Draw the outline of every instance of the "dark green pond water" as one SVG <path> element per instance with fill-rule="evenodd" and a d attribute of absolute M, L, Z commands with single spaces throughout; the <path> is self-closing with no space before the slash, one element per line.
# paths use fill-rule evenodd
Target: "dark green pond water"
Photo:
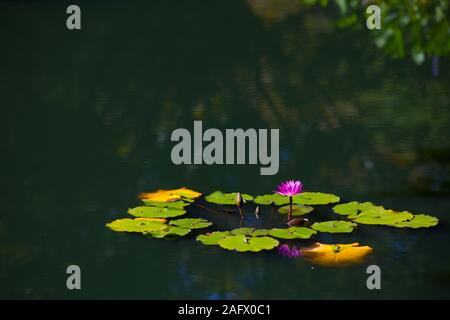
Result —
<path fill-rule="evenodd" d="M 267 15 L 257 1 L 216 1 L 214 5 L 201 1 L 165 1 L 122 3 L 91 1 L 82 3 L 82 31 L 68 31 L 64 3 L 9 2 L 0 4 L 1 81 L 2 197 L 0 204 L 0 298 L 197 298 L 201 299 L 256 298 L 299 299 L 333 298 L 450 298 L 450 227 L 450 59 L 441 56 L 439 75 L 432 78 L 430 58 L 419 67 L 409 58 L 393 60 L 376 47 L 368 31 L 339 30 L 332 25 L 338 14 L 333 8 L 305 9 L 285 0 L 275 12 Z M 126 209 L 138 204 L 137 195 L 143 191 L 186 186 L 207 194 L 215 190 L 262 194 L 271 192 L 280 181 L 290 178 L 301 179 L 307 190 L 336 193 L 346 200 L 369 200 L 389 208 L 439 216 L 440 225 L 431 229 L 410 230 L 364 225 L 351 235 L 320 235 L 317 240 L 326 243 L 360 242 L 375 249 L 368 262 L 348 268 L 325 268 L 312 265 L 302 259 L 286 259 L 274 253 L 240 254 L 198 244 L 193 237 L 169 241 L 113 232 L 105 228 L 105 223 L 126 216 Z M 170 156 L 172 131 L 177 128 L 192 129 L 194 120 L 202 120 L 205 128 L 280 128 L 280 170 L 276 176 L 261 176 L 256 165 L 214 166 L 173 165 Z M 66 268 L 73 263 L 82 269 L 82 291 L 66 289 Z M 378 264 L 382 271 L 382 290 L 368 290 L 366 268 L 371 264 Z M 220 222 L 230 228 L 238 227 L 238 218 Z M 244 221 L 244 226 L 256 223 L 250 215 Z"/>

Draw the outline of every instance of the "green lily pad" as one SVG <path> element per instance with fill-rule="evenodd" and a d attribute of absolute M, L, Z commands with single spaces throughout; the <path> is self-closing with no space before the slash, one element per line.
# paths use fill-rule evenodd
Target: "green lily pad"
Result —
<path fill-rule="evenodd" d="M 174 226 L 169 226 L 165 229 L 151 232 L 148 234 L 155 238 L 163 238 L 167 236 L 184 236 L 190 233 L 191 229 L 182 228 Z"/>
<path fill-rule="evenodd" d="M 202 244 L 207 245 L 218 245 L 218 241 L 226 237 L 226 236 L 230 236 L 232 234 L 228 231 L 219 232 L 221 231 L 216 231 L 211 233 L 198 235 L 196 238 L 196 240 L 201 242 Z"/>
<path fill-rule="evenodd" d="M 353 220 L 355 222 L 363 224 L 396 226 L 396 224 L 413 219 L 414 216 L 410 213 L 406 211 L 400 212 L 396 212 L 392 210 L 388 210 L 380 208 L 371 209 L 361 212 L 360 214 L 348 216 L 348 218 Z"/>
<path fill-rule="evenodd" d="M 156 207 L 169 208 L 182 209 L 190 204 L 189 202 L 180 201 L 166 202 L 153 201 L 151 200 L 142 199 L 142 203 L 143 202 L 145 206 Z"/>
<path fill-rule="evenodd" d="M 341 201 L 339 200 L 341 199 L 337 196 L 332 194 L 317 192 L 303 192 L 303 193 L 293 196 L 293 203 L 297 204 L 310 205 L 321 205 L 333 203 Z"/>
<path fill-rule="evenodd" d="M 256 229 L 252 228 L 248 228 L 244 227 L 243 228 L 239 228 L 232 230 L 231 229 L 231 234 L 234 235 L 249 235 Z"/>
<path fill-rule="evenodd" d="M 244 252 L 248 251 L 257 252 L 263 250 L 270 250 L 278 246 L 279 242 L 273 238 L 265 236 L 263 237 L 251 237 L 249 238 L 244 235 L 235 235 L 233 236 L 228 236 L 219 240 L 218 243 L 221 247 L 228 250 L 232 250 L 240 252 Z"/>
<path fill-rule="evenodd" d="M 185 211 L 187 210 L 173 208 L 153 207 L 144 206 L 140 206 L 138 207 L 132 208 L 128 210 L 128 213 L 136 217 L 151 218 L 163 218 L 174 217 L 182 215 L 187 212 Z"/>
<path fill-rule="evenodd" d="M 382 208 L 384 207 L 374 205 L 373 203 L 369 202 L 365 202 L 361 203 L 356 201 L 351 202 L 337 205 L 333 207 L 333 211 L 338 214 L 343 215 L 356 215 L 362 212 L 371 209 L 378 208 Z"/>
<path fill-rule="evenodd" d="M 235 205 L 236 201 L 237 193 L 223 193 L 220 191 L 216 191 L 211 194 L 205 197 L 205 199 L 209 202 L 218 204 L 229 205 Z M 246 194 L 241 194 L 242 198 L 246 201 L 250 201 L 253 200 L 253 196 Z"/>
<path fill-rule="evenodd" d="M 432 216 L 420 214 L 418 215 L 414 215 L 414 216 L 411 220 L 399 222 L 400 223 L 395 224 L 395 227 L 404 228 L 416 228 L 429 227 L 436 226 L 439 222 L 438 218 Z"/>
<path fill-rule="evenodd" d="M 269 230 L 269 235 L 277 238 L 288 239 L 293 239 L 297 238 L 302 239 L 308 239 L 310 238 L 317 233 L 316 231 L 305 227 L 292 227 L 288 228 L 276 228 Z"/>
<path fill-rule="evenodd" d="M 126 218 L 124 219 L 119 219 L 105 225 L 113 231 L 122 232 L 128 232 L 149 233 L 162 230 L 167 228 L 167 226 L 164 222 L 151 220 L 133 219 Z"/>
<path fill-rule="evenodd" d="M 327 221 L 325 222 L 317 222 L 312 225 L 311 228 L 315 230 L 320 232 L 335 233 L 348 233 L 352 232 L 357 225 L 357 224 L 352 222 L 346 221 Z"/>
<path fill-rule="evenodd" d="M 212 223 L 204 219 L 200 218 L 185 218 L 183 219 L 171 220 L 169 224 L 175 226 L 186 229 L 197 229 L 204 228 L 208 227 L 212 225 Z"/>
<path fill-rule="evenodd" d="M 264 236 L 268 235 L 269 231 L 268 229 L 254 229 L 254 231 L 252 231 L 250 235 L 255 237 L 258 236 Z"/>
<path fill-rule="evenodd" d="M 299 216 L 304 215 L 312 211 L 313 211 L 314 208 L 310 206 L 304 205 L 293 205 L 292 208 L 292 215 L 295 216 Z M 288 214 L 289 210 L 289 205 L 281 207 L 277 210 L 282 214 Z"/>
<path fill-rule="evenodd" d="M 269 205 L 273 204 L 279 206 L 277 205 L 282 205 L 289 204 L 289 197 L 287 197 L 276 193 L 274 194 L 270 194 L 262 195 L 255 197 L 254 201 L 256 204 L 265 205 Z"/>

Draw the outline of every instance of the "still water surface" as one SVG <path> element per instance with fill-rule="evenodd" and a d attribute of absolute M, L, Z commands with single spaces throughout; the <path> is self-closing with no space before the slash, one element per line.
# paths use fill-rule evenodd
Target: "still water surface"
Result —
<path fill-rule="evenodd" d="M 252 1 L 223 1 L 213 6 L 202 1 L 183 2 L 163 1 L 130 5 L 93 1 L 82 3 L 83 25 L 81 32 L 69 32 L 65 27 L 65 6 L 57 3 L 3 3 L 0 12 L 2 48 L 1 94 L 2 194 L 0 224 L 0 298 L 198 298 L 202 299 L 257 298 L 297 299 L 330 298 L 450 298 L 450 258 L 448 254 L 450 213 L 450 71 L 448 58 L 441 58 L 439 77 L 432 77 L 430 60 L 419 67 L 408 59 L 393 61 L 376 48 L 367 33 L 335 29 L 332 24 L 337 12 L 332 9 L 283 9 L 275 21 L 269 21 L 252 7 Z M 321 235 L 318 240 L 327 243 L 356 241 L 374 248 L 373 256 L 363 265 L 339 269 L 315 267 L 301 259 L 289 260 L 273 253 L 237 254 L 198 244 L 193 238 L 170 241 L 149 240 L 145 237 L 111 232 L 103 224 L 126 215 L 126 209 L 137 204 L 137 195 L 143 191 L 186 186 L 207 194 L 217 189 L 260 194 L 271 192 L 279 181 L 289 178 L 300 178 L 308 190 L 336 193 L 346 200 L 369 200 L 390 208 L 434 215 L 440 218 L 440 226 L 427 230 L 403 230 L 365 225 L 352 235 Z M 170 159 L 170 133 L 177 128 L 192 128 L 194 120 L 202 120 L 205 128 L 280 128 L 280 172 L 275 176 L 259 176 L 259 166 L 174 166 Z M 66 266 L 77 263 L 82 269 L 82 291 L 66 290 Z M 382 268 L 382 290 L 367 291 L 365 269 L 372 263 Z M 239 220 L 220 221 L 229 228 L 237 227 Z M 254 223 L 249 216 L 244 223 Z"/>

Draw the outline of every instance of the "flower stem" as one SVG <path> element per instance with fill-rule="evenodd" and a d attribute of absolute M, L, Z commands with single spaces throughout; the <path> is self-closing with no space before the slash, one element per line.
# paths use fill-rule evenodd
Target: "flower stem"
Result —
<path fill-rule="evenodd" d="M 292 218 L 292 214 L 293 200 L 292 196 L 289 197 L 290 203 L 288 215 L 288 220 L 289 222 Z"/>

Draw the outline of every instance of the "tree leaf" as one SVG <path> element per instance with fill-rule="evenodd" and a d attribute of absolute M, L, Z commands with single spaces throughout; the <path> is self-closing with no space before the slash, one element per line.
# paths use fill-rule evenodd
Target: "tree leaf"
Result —
<path fill-rule="evenodd" d="M 314 208 L 310 206 L 304 205 L 293 205 L 292 210 L 292 215 L 295 216 L 299 216 L 304 215 L 312 211 L 313 211 Z M 289 211 L 289 205 L 281 207 L 277 210 L 282 214 L 287 214 Z"/>
<path fill-rule="evenodd" d="M 377 208 L 382 208 L 384 207 L 374 205 L 373 203 L 369 202 L 365 202 L 361 203 L 356 201 L 351 202 L 337 205 L 333 207 L 333 211 L 338 214 L 343 215 L 356 215 L 366 210 Z"/>
<path fill-rule="evenodd" d="M 257 196 L 254 200 L 255 204 L 265 205 L 269 205 L 273 204 L 278 206 L 279 205 L 284 205 L 289 203 L 289 197 L 287 197 L 276 193 L 274 194 L 269 194 Z"/>
<path fill-rule="evenodd" d="M 165 218 L 174 217 L 182 215 L 186 213 L 186 210 L 179 209 L 173 208 L 149 207 L 145 206 L 140 206 L 138 207 L 132 208 L 128 210 L 128 213 L 136 217 L 153 218 Z"/>
<path fill-rule="evenodd" d="M 304 192 L 302 193 L 294 196 L 293 199 L 293 203 L 297 204 L 310 205 L 321 205 L 333 203 L 341 201 L 339 200 L 341 199 L 337 196 L 332 194 L 317 192 Z"/>
<path fill-rule="evenodd" d="M 181 200 L 183 198 L 194 199 L 200 196 L 201 194 L 200 192 L 194 191 L 184 187 L 180 188 L 171 190 L 158 190 L 155 192 L 146 193 L 142 193 L 139 195 L 139 199 L 160 202 L 169 202 Z"/>
<path fill-rule="evenodd" d="M 204 219 L 200 218 L 186 218 L 182 219 L 179 219 L 170 221 L 170 225 L 176 226 L 181 228 L 190 229 L 197 229 L 204 228 L 208 227 L 212 225 L 212 223 Z"/>
<path fill-rule="evenodd" d="M 197 235 L 196 240 L 201 242 L 202 244 L 207 245 L 218 245 L 219 240 L 231 235 L 232 234 L 228 231 L 219 232 L 221 231 L 216 231 L 214 232 L 205 234 Z"/>
<path fill-rule="evenodd" d="M 326 244 L 316 243 L 312 248 L 302 248 L 301 251 L 304 258 L 308 261 L 315 264 L 323 266 L 330 266 L 334 267 L 341 266 L 348 266 L 354 264 L 362 263 L 367 256 L 374 250 L 368 246 L 359 246 L 359 243 L 345 244 Z"/>
<path fill-rule="evenodd" d="M 417 229 L 415 228 L 430 227 L 435 226 L 438 224 L 439 220 L 435 217 L 427 215 L 420 214 L 418 215 L 414 215 L 414 216 L 411 220 L 405 221 L 400 222 L 395 224 L 395 227 L 404 228 L 412 228 Z"/>
<path fill-rule="evenodd" d="M 143 233 L 143 234 L 162 230 L 168 227 L 165 223 L 159 221 L 142 219 L 132 219 L 127 218 L 123 219 L 119 219 L 105 225 L 113 231 L 122 232 L 134 232 Z"/>
<path fill-rule="evenodd" d="M 269 230 L 269 235 L 277 238 L 288 239 L 293 239 L 297 238 L 302 239 L 308 239 L 310 238 L 317 233 L 317 232 L 311 229 L 304 227 L 291 227 L 289 228 L 276 228 Z"/>
<path fill-rule="evenodd" d="M 211 194 L 205 197 L 205 199 L 209 202 L 218 204 L 231 205 L 235 205 L 236 203 L 236 199 L 237 193 L 226 193 L 226 194 L 220 191 L 216 191 Z M 241 195 L 245 201 L 249 201 L 253 200 L 253 196 L 246 194 L 241 194 Z"/>
<path fill-rule="evenodd" d="M 357 224 L 352 222 L 346 221 L 327 221 L 325 222 L 317 222 L 312 225 L 311 228 L 315 230 L 320 232 L 335 233 L 348 233 L 352 232 L 357 225 Z"/>

